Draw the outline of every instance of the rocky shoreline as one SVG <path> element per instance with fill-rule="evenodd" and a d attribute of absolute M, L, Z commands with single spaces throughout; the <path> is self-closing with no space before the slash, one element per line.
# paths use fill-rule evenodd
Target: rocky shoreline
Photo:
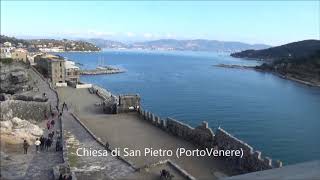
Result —
<path fill-rule="evenodd" d="M 226 64 L 219 64 L 215 65 L 212 65 L 216 67 L 227 68 L 236 69 L 255 70 L 259 72 L 271 73 L 276 76 L 280 77 L 280 78 L 293 81 L 299 83 L 309 86 L 316 87 L 320 87 L 320 82 L 313 82 L 304 80 L 294 77 L 293 77 L 289 75 L 284 75 L 278 72 L 274 71 L 261 69 L 260 66 L 250 66 L 236 65 L 230 64 L 232 65 Z"/>

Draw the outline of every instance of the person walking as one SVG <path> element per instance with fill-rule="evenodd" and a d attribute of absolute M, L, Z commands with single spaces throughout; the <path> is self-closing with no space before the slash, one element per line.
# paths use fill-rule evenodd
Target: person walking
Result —
<path fill-rule="evenodd" d="M 65 107 L 68 112 L 68 107 L 66 103 L 64 101 L 62 109 L 63 111 Z"/>
<path fill-rule="evenodd" d="M 61 145 L 60 138 L 58 136 L 56 143 L 56 151 L 60 151 L 61 147 Z"/>
<path fill-rule="evenodd" d="M 45 137 L 44 139 L 43 134 L 40 138 L 40 143 L 41 141 L 40 146 L 40 150 L 43 151 L 45 142 Z"/>
<path fill-rule="evenodd" d="M 47 152 L 48 150 L 51 146 L 52 142 L 52 140 L 48 137 L 46 140 L 46 148 Z"/>
<path fill-rule="evenodd" d="M 41 142 L 37 137 L 35 142 L 36 148 L 36 152 L 39 152 L 39 149 Z"/>
<path fill-rule="evenodd" d="M 29 144 L 25 139 L 23 143 L 24 154 L 28 154 L 27 153 L 29 147 Z"/>
<path fill-rule="evenodd" d="M 48 120 L 47 123 L 47 129 L 49 130 L 51 126 L 50 120 Z"/>
<path fill-rule="evenodd" d="M 55 120 L 53 119 L 52 119 L 50 125 L 51 123 L 51 125 L 53 128 L 55 124 Z"/>

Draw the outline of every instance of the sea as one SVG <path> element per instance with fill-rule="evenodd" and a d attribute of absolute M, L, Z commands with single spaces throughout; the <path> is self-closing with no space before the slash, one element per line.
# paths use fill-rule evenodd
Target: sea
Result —
<path fill-rule="evenodd" d="M 66 52 L 58 54 L 78 63 L 81 69 L 94 69 L 100 65 L 110 65 L 126 69 L 125 73 L 106 75 L 81 76 L 81 81 L 96 84 L 105 88 L 116 94 L 124 94 L 137 93 L 141 95 L 143 108 L 163 118 L 170 117 L 195 127 L 200 125 L 202 121 L 207 121 L 213 130 L 219 127 L 224 129 L 236 137 L 248 143 L 256 150 L 262 151 L 262 155 L 281 160 L 285 165 L 320 159 L 320 88 L 312 87 L 278 77 L 272 74 L 248 69 L 233 69 L 213 66 L 220 64 L 232 64 L 254 66 L 263 63 L 258 61 L 235 58 L 223 53 L 205 52 L 169 51 L 145 51 L 105 50 L 101 52 Z"/>

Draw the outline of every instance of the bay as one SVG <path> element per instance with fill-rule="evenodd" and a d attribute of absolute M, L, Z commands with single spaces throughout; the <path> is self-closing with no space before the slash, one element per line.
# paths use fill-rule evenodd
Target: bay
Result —
<path fill-rule="evenodd" d="M 259 72 L 253 70 L 229 69 L 212 66 L 218 64 L 257 65 L 261 62 L 233 58 L 227 55 L 207 52 L 168 52 L 146 51 L 104 51 L 87 53 L 79 52 L 67 52 L 58 54 L 84 65 L 80 68 L 93 69 L 102 62 L 105 64 L 117 66 L 126 69 L 126 73 L 108 75 L 82 76 L 81 81 L 97 84 L 117 94 L 138 93 L 142 98 L 142 107 L 162 117 L 171 117 L 195 127 L 203 121 L 207 121 L 210 127 L 214 129 L 220 126 L 238 138 L 253 146 L 255 150 L 260 150 L 266 156 L 281 160 L 286 164 L 291 164 L 311 160 L 320 159 L 320 135 L 319 131 L 320 125 L 320 89 L 303 85 L 295 82 L 283 79 L 271 74 Z"/>

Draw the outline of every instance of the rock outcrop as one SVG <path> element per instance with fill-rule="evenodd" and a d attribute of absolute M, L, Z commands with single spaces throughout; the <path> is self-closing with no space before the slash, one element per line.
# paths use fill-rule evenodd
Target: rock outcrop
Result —
<path fill-rule="evenodd" d="M 0 121 L 0 125 L 1 137 L 2 143 L 17 144 L 21 143 L 22 140 L 25 139 L 30 142 L 34 141 L 34 139 L 42 135 L 44 130 L 37 125 L 31 122 L 16 117 L 12 118 L 12 119 L 4 121 Z"/>
<path fill-rule="evenodd" d="M 6 100 L 8 101 L 4 101 L 0 102 L 1 112 L 0 120 L 7 120 L 16 117 L 23 119 L 30 120 L 41 121 L 45 119 L 45 114 L 48 116 L 50 112 L 50 106 L 49 102 L 26 101 L 19 100 Z"/>
<path fill-rule="evenodd" d="M 29 81 L 28 72 L 23 68 L 18 66 L 12 65 L 6 65 L 0 64 L 0 70 L 1 68 L 0 75 L 0 85 L 1 83 L 0 89 L 0 93 L 3 93 L 12 94 L 26 90 L 29 88 L 28 81 Z"/>

